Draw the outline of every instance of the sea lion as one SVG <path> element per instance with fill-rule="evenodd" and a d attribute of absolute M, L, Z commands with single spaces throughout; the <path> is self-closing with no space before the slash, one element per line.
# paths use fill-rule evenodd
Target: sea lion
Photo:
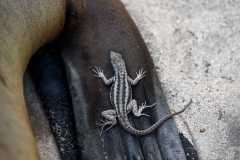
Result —
<path fill-rule="evenodd" d="M 0 159 L 17 160 L 15 159 L 30 160 L 38 159 L 38 154 L 28 117 L 24 100 L 23 91 L 23 76 L 28 63 L 32 55 L 42 46 L 52 41 L 62 30 L 65 20 L 65 13 L 66 5 L 64 0 L 49 1 L 45 0 L 39 0 L 31 1 L 27 0 L 10 2 L 10 0 L 0 1 L 0 57 L 0 94 L 1 92 L 0 101 Z"/>
<path fill-rule="evenodd" d="M 143 68 L 147 71 L 146 78 L 133 88 L 133 94 L 135 99 L 140 103 L 146 100 L 149 104 L 157 102 L 157 106 L 148 111 L 152 118 L 143 117 L 139 119 L 132 118 L 136 128 L 141 129 L 148 127 L 163 116 L 170 113 L 160 84 L 157 77 L 152 60 L 140 34 L 136 26 L 119 0 L 113 0 L 91 1 L 87 0 L 77 1 L 69 0 L 67 3 L 67 17 L 64 29 L 60 36 L 56 41 L 63 60 L 66 72 L 71 98 L 73 104 L 79 155 L 81 159 L 128 159 L 186 159 L 176 128 L 173 120 L 169 120 L 165 123 L 154 133 L 143 137 L 137 137 L 128 133 L 120 127 L 115 127 L 108 132 L 103 134 L 103 142 L 99 136 L 101 128 L 95 124 L 101 120 L 101 112 L 107 109 L 111 108 L 109 97 L 109 86 L 105 86 L 94 78 L 92 70 L 95 66 L 101 66 L 104 71 L 106 76 L 111 77 L 113 74 L 109 59 L 109 54 L 112 50 L 122 53 L 127 65 L 129 75 L 134 77 L 135 73 L 139 68 Z M 25 12 L 20 9 L 30 5 L 33 9 L 35 5 L 27 3 L 22 7 L 20 3 L 13 6 L 19 10 L 12 10 L 20 13 L 24 20 L 15 22 L 14 28 L 19 28 L 21 34 L 19 38 L 14 39 L 14 35 L 20 33 L 15 33 L 6 38 L 8 29 L 4 26 L 0 29 L 7 33 L 0 36 L 2 42 L 9 41 L 7 46 L 0 52 L 2 57 L 10 61 L 5 62 L 0 68 L 0 80 L 1 78 L 0 91 L 4 94 L 0 98 L 1 106 L 1 129 L 0 133 L 1 139 L 0 159 L 37 159 L 37 152 L 28 119 L 23 98 L 22 83 L 22 78 L 28 62 L 33 53 L 43 45 L 51 41 L 59 34 L 64 24 L 65 8 L 65 1 L 58 1 L 58 4 L 52 5 L 45 1 L 40 2 L 47 5 L 47 11 L 43 11 L 44 16 L 36 15 L 32 17 L 27 17 L 36 12 Z M 11 20 L 4 24 L 12 24 Z M 34 17 L 43 17 L 40 20 Z M 10 4 L 4 4 L 5 8 Z M 1 43 L 3 47 L 7 43 Z M 9 57 L 13 57 L 13 63 Z M 23 36 L 25 32 L 28 36 Z M 19 45 L 23 45 L 22 50 Z M 24 23 L 22 26 L 18 24 Z"/>

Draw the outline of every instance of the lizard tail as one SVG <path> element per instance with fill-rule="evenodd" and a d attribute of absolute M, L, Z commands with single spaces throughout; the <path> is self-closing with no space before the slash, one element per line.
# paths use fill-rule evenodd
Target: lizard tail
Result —
<path fill-rule="evenodd" d="M 130 123 L 128 118 L 123 118 L 119 117 L 119 122 L 124 129 L 130 133 L 135 135 L 138 136 L 143 136 L 148 134 L 155 130 L 157 128 L 164 122 L 168 119 L 174 117 L 174 116 L 179 114 L 183 112 L 189 107 L 191 102 L 192 102 L 192 98 L 189 103 L 181 110 L 179 111 L 165 116 L 159 120 L 154 124 L 150 127 L 144 130 L 138 130 L 132 127 Z"/>

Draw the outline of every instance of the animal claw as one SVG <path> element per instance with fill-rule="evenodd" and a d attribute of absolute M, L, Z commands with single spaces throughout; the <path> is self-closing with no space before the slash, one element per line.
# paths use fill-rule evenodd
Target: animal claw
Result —
<path fill-rule="evenodd" d="M 150 115 L 146 114 L 142 114 L 140 115 L 150 117 Z"/>

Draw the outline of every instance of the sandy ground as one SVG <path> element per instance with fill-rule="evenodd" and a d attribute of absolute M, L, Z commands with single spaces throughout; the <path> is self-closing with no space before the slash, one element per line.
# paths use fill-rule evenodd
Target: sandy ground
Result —
<path fill-rule="evenodd" d="M 240 85 L 239 75 L 240 57 L 240 1 L 234 0 L 189 0 L 184 0 L 180 1 L 172 0 L 122 0 L 138 27 L 147 45 L 154 61 L 161 82 L 170 107 L 174 111 L 183 106 L 183 102 L 193 99 L 191 107 L 184 113 L 174 119 L 178 126 L 179 131 L 191 138 L 198 152 L 200 159 L 205 160 L 213 160 L 217 159 L 234 160 L 240 159 L 240 119 L 238 118 L 240 114 L 240 107 L 239 103 L 240 97 L 239 89 Z M 59 155 L 55 149 L 55 143 L 51 134 L 47 128 L 42 137 L 38 136 L 38 128 L 48 125 L 43 111 L 36 111 L 37 104 L 33 104 L 30 110 L 31 119 L 38 144 L 40 154 L 42 159 L 51 160 L 59 159 Z M 199 131 L 202 127 L 206 130 L 202 133 Z M 31 96 L 38 98 L 34 93 Z M 31 91 L 31 87 L 26 89 Z M 42 122 L 38 121 L 42 118 Z"/>
<path fill-rule="evenodd" d="M 201 1 L 197 0 L 186 1 L 164 0 L 122 0 L 134 20 L 147 44 L 156 66 L 157 71 L 171 109 L 177 108 L 182 105 L 183 101 L 193 98 L 193 103 L 190 109 L 186 111 L 183 115 L 175 118 L 179 128 L 180 132 L 189 133 L 192 138 L 199 155 L 200 159 L 206 160 L 215 159 L 225 159 L 227 160 L 240 159 L 240 104 L 239 106 L 240 95 L 239 91 L 240 85 L 239 75 L 240 59 L 240 49 L 239 45 L 240 37 L 240 1 L 210 0 Z M 199 128 L 204 128 L 205 132 L 201 133 Z"/>

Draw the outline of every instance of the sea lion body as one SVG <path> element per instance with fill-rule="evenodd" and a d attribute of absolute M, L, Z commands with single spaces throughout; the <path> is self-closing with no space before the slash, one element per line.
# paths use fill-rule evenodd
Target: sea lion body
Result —
<path fill-rule="evenodd" d="M 23 76 L 28 63 L 32 55 L 42 46 L 53 40 L 60 32 L 64 24 L 66 5 L 64 0 L 49 1 L 45 0 L 27 1 L 28 0 L 18 1 L 5 0 L 0 2 L 0 56 L 0 103 L 0 159 L 14 160 L 18 159 L 27 160 L 31 160 L 38 159 L 38 154 L 28 117 L 24 100 L 23 91 Z"/>
<path fill-rule="evenodd" d="M 109 134 L 103 135 L 104 141 L 101 140 L 99 135 L 100 130 L 96 123 L 101 117 L 100 113 L 105 110 L 111 108 L 109 97 L 109 87 L 103 85 L 100 81 L 96 81 L 91 71 L 94 66 L 101 66 L 107 77 L 114 76 L 109 59 L 109 54 L 112 50 L 121 53 L 125 60 L 129 75 L 134 78 L 136 72 L 140 67 L 147 71 L 147 78 L 140 82 L 137 86 L 133 88 L 133 97 L 140 103 L 146 101 L 150 104 L 157 102 L 157 106 L 150 110 L 151 120 L 146 117 L 139 119 L 134 118 L 131 122 L 139 129 L 151 126 L 151 121 L 155 121 L 159 119 L 170 112 L 154 67 L 154 65 L 147 48 L 136 26 L 127 12 L 122 3 L 118 0 L 80 0 L 82 1 L 68 0 L 65 5 L 65 0 L 49 1 L 45 0 L 29 1 L 26 0 L 12 3 L 8 0 L 0 2 L 0 46 L 0 95 L 0 159 L 4 159 L 13 160 L 17 159 L 30 160 L 38 159 L 38 155 L 34 139 L 26 110 L 23 93 L 23 75 L 31 56 L 42 46 L 53 40 L 61 32 L 56 42 L 59 47 L 59 51 L 63 60 L 68 82 L 73 108 L 75 120 L 78 149 L 81 159 L 126 159 L 185 159 L 186 157 L 173 120 L 169 120 L 165 123 L 153 134 L 139 138 L 128 133 L 120 127 L 115 127 L 109 131 Z M 171 146 L 165 143 L 171 141 Z"/>

